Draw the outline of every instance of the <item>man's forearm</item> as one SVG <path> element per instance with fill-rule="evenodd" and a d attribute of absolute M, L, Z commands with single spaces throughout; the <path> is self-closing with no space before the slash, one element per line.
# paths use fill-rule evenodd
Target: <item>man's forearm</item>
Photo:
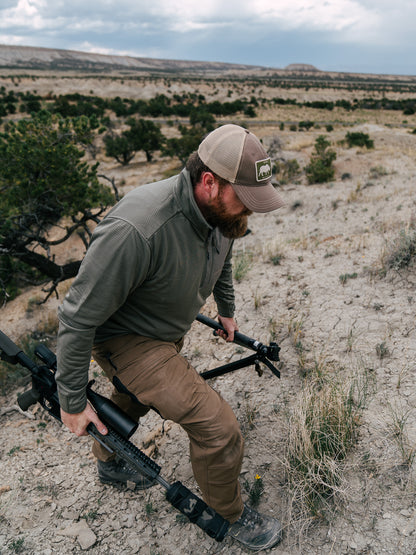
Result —
<path fill-rule="evenodd" d="M 78 329 L 66 323 L 61 317 L 58 336 L 57 355 L 57 366 L 56 379 L 59 398 L 62 409 L 70 414 L 83 412 L 87 404 L 86 389 L 88 382 L 88 374 L 91 357 L 91 352 L 95 334 L 95 328 L 82 329 Z"/>
<path fill-rule="evenodd" d="M 235 307 L 235 300 L 232 271 L 232 249 L 230 249 L 222 270 L 221 274 L 214 287 L 213 294 L 220 314 L 225 317 L 230 318 L 234 317 Z"/>

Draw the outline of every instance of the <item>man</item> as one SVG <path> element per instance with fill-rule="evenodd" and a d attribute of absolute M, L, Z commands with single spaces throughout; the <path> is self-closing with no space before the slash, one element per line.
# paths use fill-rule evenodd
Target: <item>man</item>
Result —
<path fill-rule="evenodd" d="M 201 143 L 197 152 L 190 156 L 185 170 L 173 178 L 139 187 L 128 194 L 115 206 L 97 227 L 79 272 L 59 311 L 58 368 L 56 377 L 64 424 L 77 435 L 85 435 L 88 422 L 94 422 L 101 434 L 107 431 L 85 398 L 91 352 L 116 387 L 112 399 L 137 421 L 152 407 L 164 418 L 179 423 L 189 436 L 192 467 L 205 501 L 231 523 L 229 534 L 254 550 L 269 548 L 281 539 L 281 528 L 278 520 L 263 516 L 243 505 L 238 481 L 243 453 L 243 441 L 238 423 L 229 405 L 208 385 L 179 353 L 186 333 L 209 295 L 213 293 L 223 328 L 222 337 L 231 342 L 238 327 L 234 319 L 234 297 L 231 261 L 233 239 L 244 235 L 247 229 L 247 218 L 253 212 L 267 212 L 281 207 L 284 203 L 271 184 L 271 161 L 257 137 L 238 125 L 225 125 L 211 132 Z M 97 441 L 93 446 L 101 481 L 114 484 L 134 481 L 141 490 L 153 484 L 144 476 L 134 472 L 122 461 L 112 459 Z"/>

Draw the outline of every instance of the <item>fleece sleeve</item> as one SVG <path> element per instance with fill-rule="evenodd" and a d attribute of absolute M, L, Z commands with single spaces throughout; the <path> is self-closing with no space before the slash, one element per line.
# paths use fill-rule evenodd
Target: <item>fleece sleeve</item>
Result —
<path fill-rule="evenodd" d="M 86 406 L 86 390 L 91 353 L 97 327 L 104 323 L 126 300 L 131 291 L 145 279 L 150 259 L 149 249 L 147 243 L 132 225 L 123 221 L 109 217 L 103 220 L 94 232 L 92 240 L 77 276 L 63 302 L 59 310 L 59 326 L 57 352 L 57 368 L 56 379 L 61 406 L 67 413 L 80 413 Z"/>
<path fill-rule="evenodd" d="M 216 283 L 213 290 L 214 298 L 216 302 L 219 314 L 224 317 L 233 317 L 235 310 L 235 299 L 232 272 L 232 246 L 231 246 L 224 264 L 221 274 Z"/>

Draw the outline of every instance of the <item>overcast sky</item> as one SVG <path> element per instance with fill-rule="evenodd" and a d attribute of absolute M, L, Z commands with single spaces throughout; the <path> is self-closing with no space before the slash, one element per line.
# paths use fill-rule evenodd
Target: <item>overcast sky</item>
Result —
<path fill-rule="evenodd" d="M 240 63 L 282 68 L 292 63 L 309 63 L 323 70 L 416 75 L 416 0 L 164 0 L 0 0 L 0 44 L 35 46 L 144 57 Z"/>

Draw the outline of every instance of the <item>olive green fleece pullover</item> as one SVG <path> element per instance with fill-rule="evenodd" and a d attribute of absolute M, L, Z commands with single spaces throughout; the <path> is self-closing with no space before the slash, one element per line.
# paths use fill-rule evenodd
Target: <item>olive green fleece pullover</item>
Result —
<path fill-rule="evenodd" d="M 221 316 L 232 317 L 234 313 L 234 296 L 231 264 L 232 240 L 226 238 L 216 229 L 212 229 L 203 217 L 195 201 L 189 174 L 185 169 L 179 175 L 163 181 L 142 186 L 128 193 L 109 213 L 96 228 L 79 273 L 59 309 L 58 364 L 56 378 L 61 406 L 68 413 L 82 412 L 86 404 L 86 389 L 92 346 L 115 336 L 129 333 L 169 341 L 177 341 L 186 333 L 209 295 L 213 292 Z"/>

